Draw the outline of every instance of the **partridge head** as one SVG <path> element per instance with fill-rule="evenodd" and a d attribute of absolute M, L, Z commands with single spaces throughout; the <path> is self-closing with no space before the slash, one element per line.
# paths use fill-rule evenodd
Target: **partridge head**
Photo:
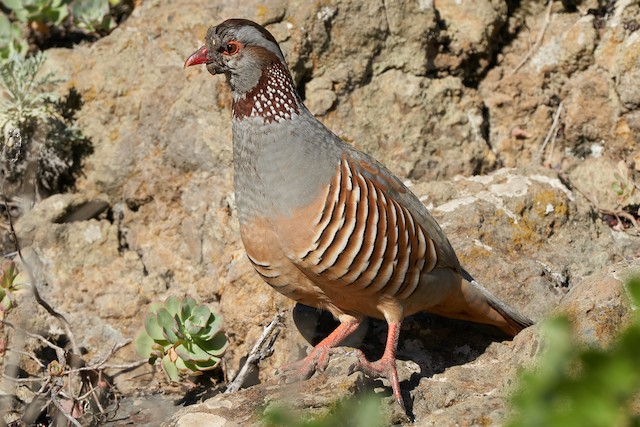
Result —
<path fill-rule="evenodd" d="M 241 19 L 231 19 L 209 29 L 203 46 L 186 59 L 185 67 L 203 63 L 211 74 L 224 74 L 232 90 L 233 98 L 232 116 L 235 190 L 241 236 L 250 262 L 264 281 L 276 290 L 298 302 L 329 311 L 341 324 L 302 360 L 287 368 L 303 377 L 326 367 L 333 347 L 339 345 L 367 316 L 386 320 L 389 327 L 384 354 L 380 360 L 370 363 L 360 351 L 358 368 L 375 377 L 384 377 L 389 380 L 396 400 L 404 407 L 396 367 L 395 355 L 402 319 L 419 311 L 426 311 L 449 317 L 493 325 L 512 336 L 532 323 L 486 290 L 462 268 L 451 245 L 436 221 L 413 193 L 378 161 L 345 143 L 315 118 L 303 104 L 277 42 L 269 32 L 254 22 Z"/>

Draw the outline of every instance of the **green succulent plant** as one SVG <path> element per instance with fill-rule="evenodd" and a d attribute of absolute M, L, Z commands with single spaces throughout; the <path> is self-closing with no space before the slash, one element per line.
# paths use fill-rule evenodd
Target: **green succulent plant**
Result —
<path fill-rule="evenodd" d="M 15 306 L 15 301 L 12 294 L 23 287 L 26 283 L 26 278 L 23 273 L 19 272 L 14 261 L 9 260 L 5 260 L 2 265 L 2 269 L 0 272 L 0 311 L 6 311 Z"/>
<path fill-rule="evenodd" d="M 222 316 L 214 313 L 205 305 L 198 305 L 194 299 L 189 297 L 180 300 L 172 296 L 163 303 L 155 303 L 150 305 L 144 328 L 140 330 L 135 340 L 135 348 L 141 356 L 149 358 L 149 363 L 153 365 L 159 361 L 163 369 L 172 381 L 176 382 L 180 381 L 180 375 L 187 375 L 194 376 L 217 367 L 228 344 L 227 338 L 221 330 Z"/>

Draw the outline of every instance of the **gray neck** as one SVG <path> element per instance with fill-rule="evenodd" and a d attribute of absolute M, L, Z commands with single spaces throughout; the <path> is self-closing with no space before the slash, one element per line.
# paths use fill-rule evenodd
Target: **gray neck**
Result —
<path fill-rule="evenodd" d="M 226 73 L 227 80 L 232 90 L 233 101 L 236 102 L 241 99 L 245 98 L 246 94 L 257 85 L 262 74 L 261 68 L 257 67 L 250 67 L 240 73 Z"/>

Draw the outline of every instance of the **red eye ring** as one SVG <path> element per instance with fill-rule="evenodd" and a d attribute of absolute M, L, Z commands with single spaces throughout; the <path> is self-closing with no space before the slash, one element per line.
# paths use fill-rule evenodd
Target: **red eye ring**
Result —
<path fill-rule="evenodd" d="M 240 43 L 236 41 L 230 41 L 223 50 L 224 54 L 230 55 L 234 55 L 235 54 L 239 51 L 240 47 Z"/>

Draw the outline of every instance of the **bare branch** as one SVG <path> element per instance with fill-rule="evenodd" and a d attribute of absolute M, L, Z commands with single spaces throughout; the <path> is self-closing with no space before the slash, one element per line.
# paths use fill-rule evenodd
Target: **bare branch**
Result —
<path fill-rule="evenodd" d="M 28 352 L 17 350 L 10 349 L 6 349 L 6 351 L 18 354 L 29 357 L 31 359 L 36 363 L 42 368 L 45 369 L 46 367 L 35 355 Z"/>
<path fill-rule="evenodd" d="M 41 335 L 29 332 L 5 320 L 5 321 L 0 322 L 1 323 L 32 338 L 38 339 L 56 352 L 57 358 L 59 363 L 64 366 L 66 365 L 66 351 L 62 348 L 51 342 Z"/>
<path fill-rule="evenodd" d="M 619 224 L 622 224 L 621 217 L 627 219 L 632 224 L 633 228 L 628 230 L 621 226 L 619 230 L 633 235 L 640 235 L 640 225 L 633 215 L 632 215 L 618 207 L 613 209 L 602 207 L 595 198 L 581 189 L 572 182 L 566 174 L 560 173 L 559 175 L 562 181 L 570 184 L 570 186 L 587 199 L 587 200 L 600 215 L 608 215 L 613 216 L 617 219 Z"/>
<path fill-rule="evenodd" d="M 136 368 L 145 364 L 149 362 L 146 358 L 145 360 L 140 360 L 126 364 L 116 364 L 112 365 L 106 364 L 97 366 L 93 365 L 91 366 L 86 366 L 65 371 L 65 374 L 70 373 L 75 373 L 85 371 L 90 371 L 112 369 L 120 369 L 124 370 Z"/>
<path fill-rule="evenodd" d="M 50 378 L 49 377 L 45 377 L 23 378 L 17 378 L 11 377 L 5 374 L 2 374 L 2 378 L 13 382 L 20 383 L 25 383 L 42 382 L 46 381 Z"/>
<path fill-rule="evenodd" d="M 516 67 L 512 70 L 510 74 L 515 74 L 530 58 L 538 49 L 543 41 L 544 35 L 548 26 L 550 22 L 551 13 L 553 2 L 553 0 L 549 0 L 542 29 L 539 32 L 535 43 L 528 52 L 527 54 Z"/>
<path fill-rule="evenodd" d="M 272 348 L 276 338 L 279 333 L 279 327 L 282 321 L 283 315 L 282 313 L 277 313 L 271 323 L 266 327 L 249 354 L 242 368 L 235 378 L 227 388 L 224 393 L 232 393 L 237 391 L 241 388 L 252 368 L 256 366 L 260 361 L 269 356 L 272 352 Z"/>
<path fill-rule="evenodd" d="M 548 132 L 544 141 L 538 152 L 538 160 L 543 162 L 544 151 L 549 141 L 556 138 L 557 132 L 557 127 L 562 109 L 564 103 L 560 102 L 557 109 L 553 119 L 552 125 Z"/>
<path fill-rule="evenodd" d="M 80 355 L 81 353 L 79 347 L 78 347 L 73 333 L 70 327 L 70 324 L 64 315 L 63 315 L 52 307 L 45 301 L 41 297 L 40 295 L 32 274 L 21 253 L 20 249 L 18 249 L 18 253 L 22 262 L 29 274 L 35 299 L 49 314 L 58 319 L 64 324 L 65 332 L 68 338 L 74 353 Z M 17 236 L 14 235 L 16 244 L 17 246 Z"/>
<path fill-rule="evenodd" d="M 82 427 L 82 425 L 64 409 L 58 399 L 56 394 L 52 394 L 51 399 L 51 401 L 54 405 L 60 412 L 62 414 L 75 426 L 80 427 Z"/>

